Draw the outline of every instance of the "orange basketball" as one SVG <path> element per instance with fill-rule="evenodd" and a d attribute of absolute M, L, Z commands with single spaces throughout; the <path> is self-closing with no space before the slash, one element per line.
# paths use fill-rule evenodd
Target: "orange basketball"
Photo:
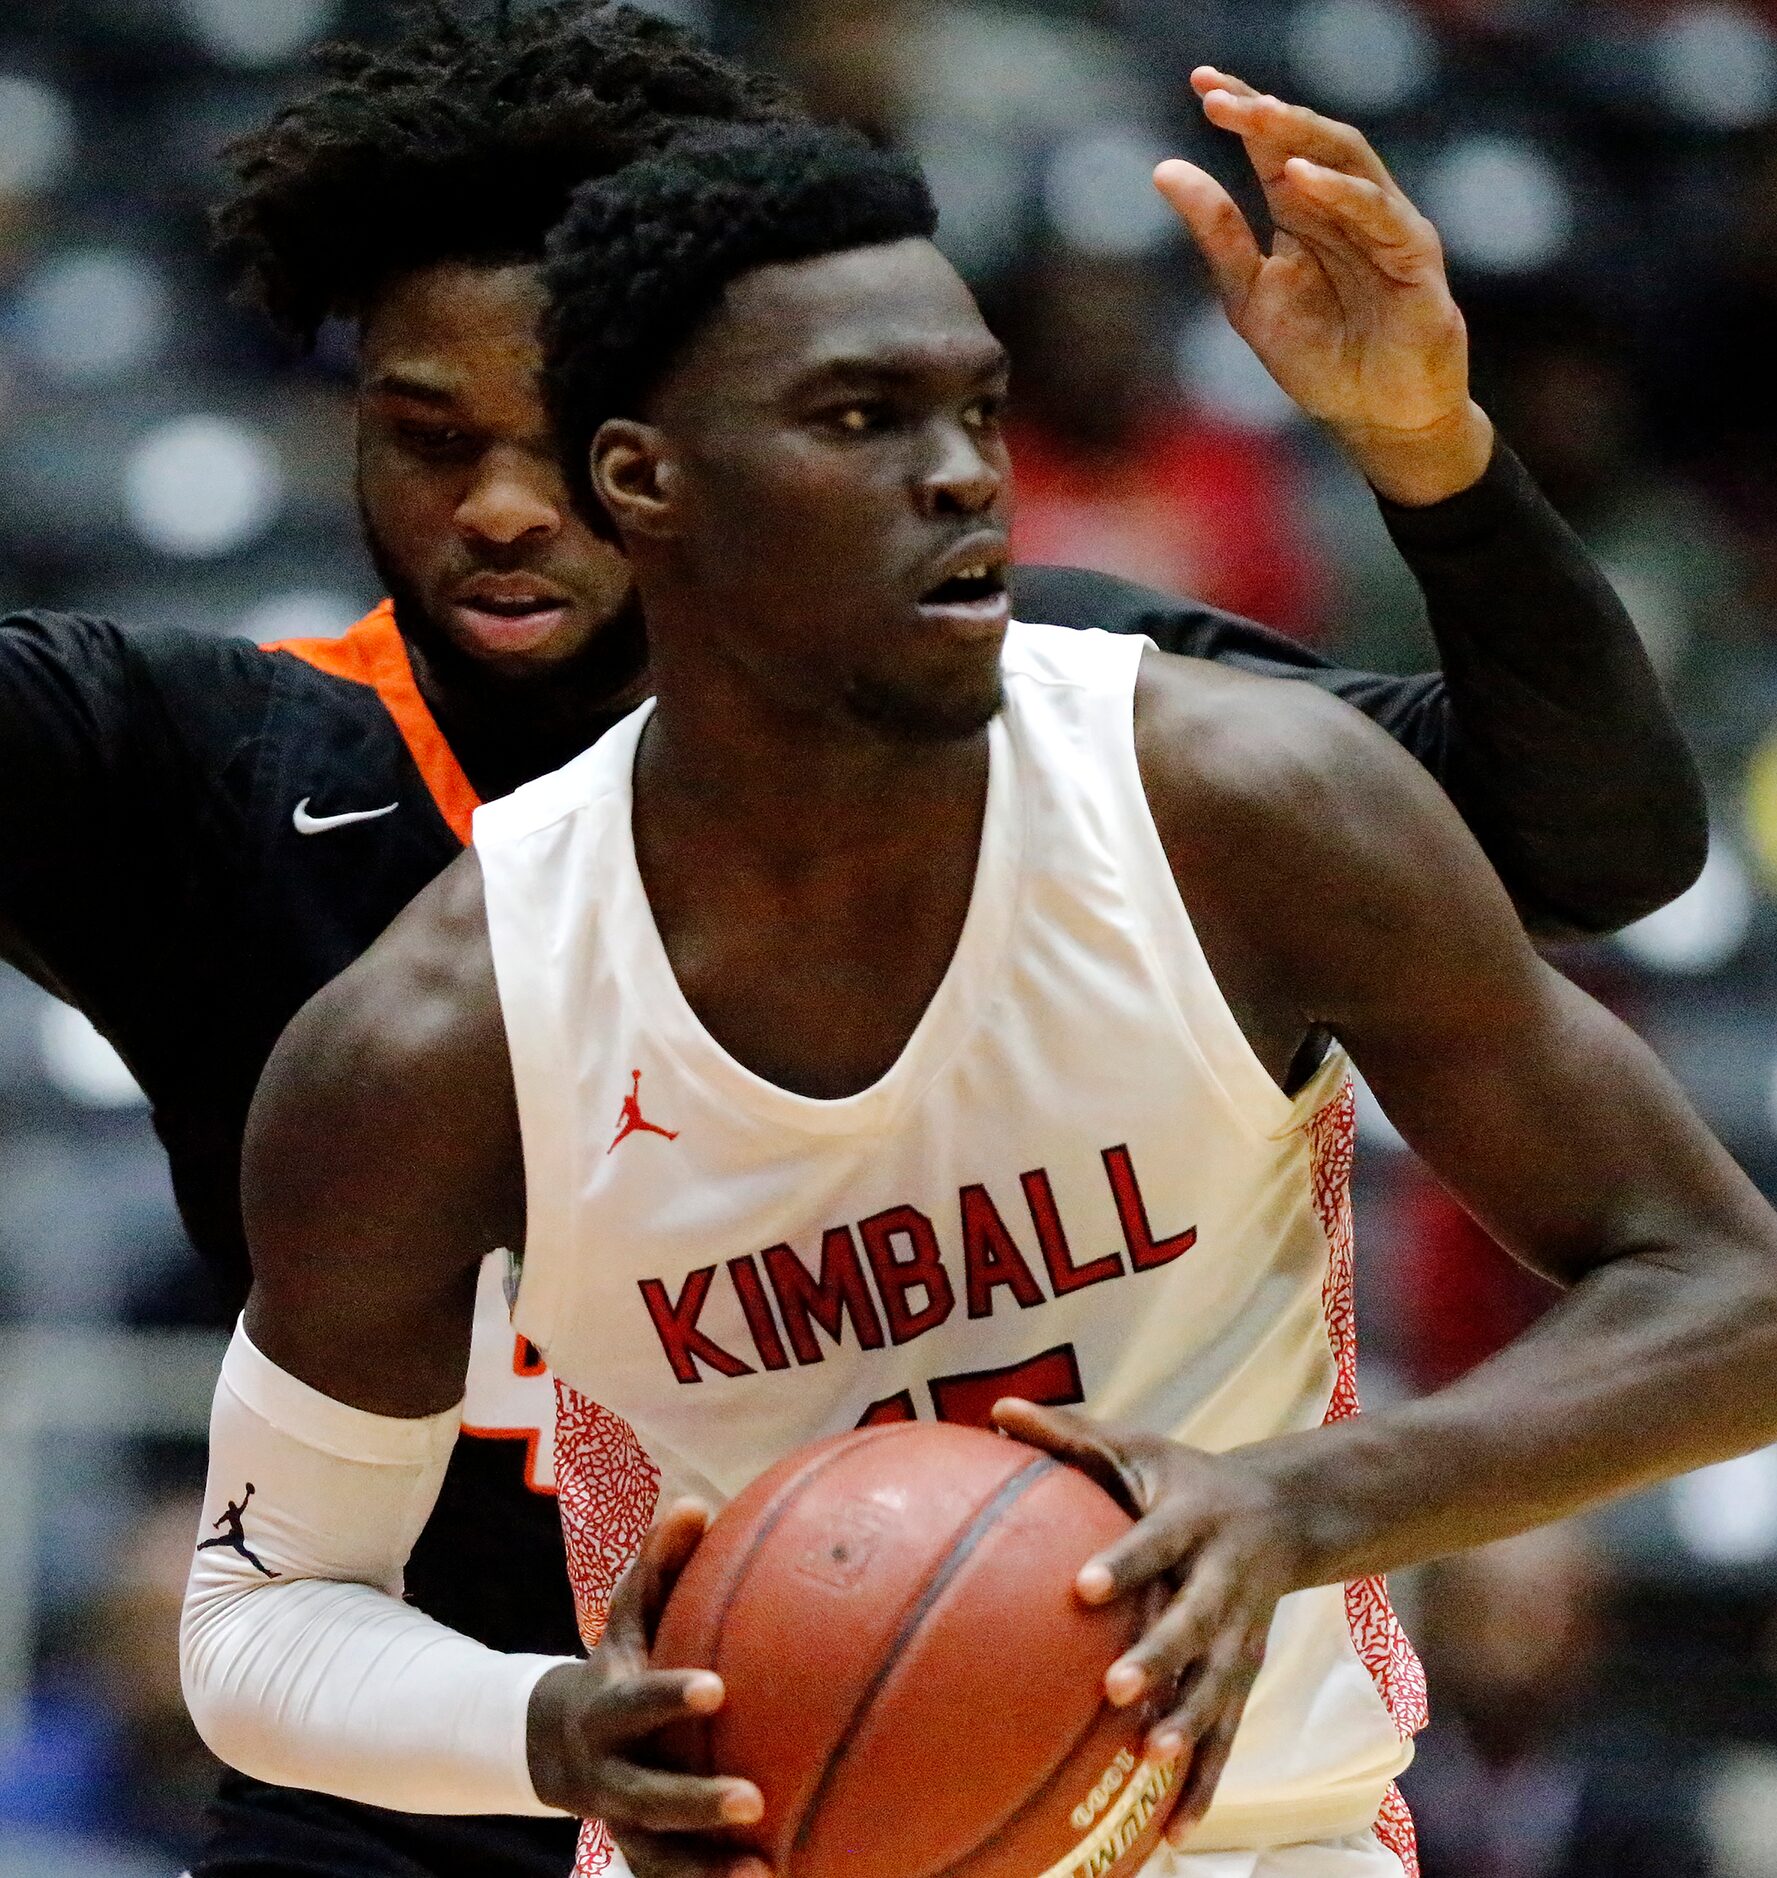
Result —
<path fill-rule="evenodd" d="M 1110 1496 L 1079 1471 L 1025 1445 L 975 1428 L 915 1423 L 863 1429 L 798 1449 L 750 1485 L 716 1519 L 677 1583 L 658 1629 L 655 1666 L 713 1668 L 728 1687 L 723 1709 L 668 1740 L 674 1766 L 753 1779 L 765 1797 L 763 1822 L 737 1835 L 790 1878 L 1128 1878 L 1157 1844 L 1181 1769 L 1145 1758 L 1142 1708 L 1115 1710 L 1103 1700 L 1103 1673 L 1144 1627 L 1148 1606 L 1131 1598 L 1093 1610 L 1072 1589 L 1078 1568 L 1132 1523 Z"/>

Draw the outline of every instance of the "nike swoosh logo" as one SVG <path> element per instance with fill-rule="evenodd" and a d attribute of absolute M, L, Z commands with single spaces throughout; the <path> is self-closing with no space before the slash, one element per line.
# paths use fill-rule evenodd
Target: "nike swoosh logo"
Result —
<path fill-rule="evenodd" d="M 308 813 L 310 798 L 305 798 L 296 805 L 293 818 L 294 827 L 298 833 L 306 836 L 324 833 L 352 824 L 380 818 L 394 812 L 399 806 L 398 802 L 374 809 L 346 812 L 323 816 L 313 816 Z"/>

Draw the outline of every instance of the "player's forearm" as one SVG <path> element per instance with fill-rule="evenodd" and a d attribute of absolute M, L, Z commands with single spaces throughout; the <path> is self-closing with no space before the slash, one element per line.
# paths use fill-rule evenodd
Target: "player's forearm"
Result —
<path fill-rule="evenodd" d="M 321 1395 L 266 1360 L 239 1331 L 220 1379 L 212 1421 L 210 1483 L 181 1626 L 181 1672 L 188 1706 L 200 1733 L 222 1760 L 262 1779 L 411 1812 L 547 1814 L 529 1776 L 525 1721 L 533 1687 L 560 1658 L 504 1655 L 449 1630 L 401 1601 L 399 1577 L 410 1549 L 434 1502 L 457 1426 L 453 1412 L 413 1421 L 372 1415 Z"/>
<path fill-rule="evenodd" d="M 1478 484 L 1433 506 L 1380 505 L 1391 535 L 1423 591 L 1445 675 L 1448 730 L 1440 778 L 1532 924 L 1553 931 L 1609 931 L 1669 901 L 1694 880 L 1707 846 L 1706 810 L 1698 773 L 1634 626 L 1597 565 L 1502 444 Z"/>
<path fill-rule="evenodd" d="M 1585 1509 L 1604 1499 L 1777 1440 L 1777 1246 L 1748 1239 L 1643 1251 L 1599 1268 L 1573 1287 L 1539 1323 L 1495 1358 L 1440 1392 L 1386 1411 L 1240 1451 L 1272 1483 L 1301 1546 L 1301 1584 L 1347 1582 L 1495 1540 Z"/>

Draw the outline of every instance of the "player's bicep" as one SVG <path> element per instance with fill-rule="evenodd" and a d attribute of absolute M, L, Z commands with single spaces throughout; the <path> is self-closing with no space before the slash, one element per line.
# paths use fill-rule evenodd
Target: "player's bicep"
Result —
<path fill-rule="evenodd" d="M 1632 1251 L 1737 1242 L 1755 1237 L 1760 1205 L 1753 1187 L 1707 1130 L 1652 1052 L 1616 1018 L 1540 962 L 1541 994 L 1482 1015 L 1434 1052 L 1409 1033 L 1352 1040 L 1353 1054 L 1392 1121 L 1426 1164 L 1502 1244 L 1556 1282 L 1569 1283 L 1600 1262 Z"/>

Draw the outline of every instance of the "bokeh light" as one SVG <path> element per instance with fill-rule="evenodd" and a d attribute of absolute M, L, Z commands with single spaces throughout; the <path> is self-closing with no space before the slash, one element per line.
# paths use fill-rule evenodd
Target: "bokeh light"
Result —
<path fill-rule="evenodd" d="M 1043 200 L 1048 219 L 1065 244 L 1084 253 L 1117 256 L 1138 255 L 1165 243 L 1177 233 L 1176 216 L 1152 184 L 1153 170 L 1169 151 L 1154 139 L 1138 131 L 1104 127 L 1065 141 L 1051 156 L 1044 179 Z"/>
<path fill-rule="evenodd" d="M 103 1037 L 84 1014 L 61 1002 L 47 1002 L 40 1011 L 38 1043 L 43 1067 L 51 1083 L 65 1096 L 83 1106 L 102 1109 L 142 1106 L 146 1098 L 115 1048 Z"/>
<path fill-rule="evenodd" d="M 248 68 L 280 65 L 305 49 L 333 25 L 339 0 L 176 0 L 191 33 L 212 56 L 225 63 Z"/>
<path fill-rule="evenodd" d="M 1747 763 L 1743 786 L 1743 811 L 1745 828 L 1752 855 L 1759 868 L 1768 891 L 1777 893 L 1777 732 L 1770 732 L 1754 749 Z"/>
<path fill-rule="evenodd" d="M 231 552 L 258 537 L 274 519 L 283 493 L 283 475 L 275 452 L 259 434 L 233 419 L 194 414 L 157 426 L 131 453 L 124 467 L 125 509 L 133 529 L 148 545 L 177 558 L 206 558 Z"/>
<path fill-rule="evenodd" d="M 1300 412 L 1228 321 L 1219 303 L 1203 303 L 1185 320 L 1174 349 L 1178 384 L 1195 408 L 1224 421 L 1264 431 L 1279 431 L 1302 421 Z"/>
<path fill-rule="evenodd" d="M 1026 186 L 1024 170 L 1012 152 L 998 145 L 933 133 L 919 151 L 940 216 L 938 241 L 943 251 L 963 274 L 974 278 L 1003 264 L 1016 252 L 1022 238 L 1021 211 Z"/>
<path fill-rule="evenodd" d="M 1334 111 L 1351 115 L 1398 110 L 1422 95 L 1436 77 L 1436 51 L 1425 25 L 1410 9 L 1394 0 L 1307 0 L 1289 20 L 1284 43 L 1292 79 L 1306 92 Z"/>
<path fill-rule="evenodd" d="M 1707 2 L 1680 7 L 1661 23 L 1653 42 L 1654 71 L 1665 103 L 1676 115 L 1719 130 L 1744 129 L 1777 114 L 1777 41 L 1766 23 L 1740 7 Z"/>
<path fill-rule="evenodd" d="M 74 115 L 68 101 L 56 89 L 35 79 L 15 73 L 0 73 L 0 194 L 22 194 L 44 189 L 56 183 L 74 153 L 76 141 Z"/>
<path fill-rule="evenodd" d="M 164 343 L 169 321 L 169 296 L 159 271 L 143 257 L 121 249 L 86 249 L 52 256 L 25 281 L 17 306 L 17 332 L 24 351 L 46 374 L 72 382 L 97 382 L 142 370 L 153 364 Z"/>
<path fill-rule="evenodd" d="M 1749 935 L 1756 904 L 1747 869 L 1732 844 L 1719 835 L 1711 841 L 1705 866 L 1695 884 L 1676 900 L 1622 931 L 1618 943 L 1636 961 L 1656 971 L 1684 975 L 1702 975 L 1721 969 L 1734 959 Z"/>
<path fill-rule="evenodd" d="M 1522 273 L 1545 267 L 1557 259 L 1571 237 L 1575 216 L 1570 191 L 1551 157 L 1537 146 L 1516 138 L 1489 135 L 1463 138 L 1448 145 L 1431 166 L 1425 181 L 1423 207 L 1438 226 L 1448 253 L 1458 262 L 1489 273 Z"/>
<path fill-rule="evenodd" d="M 292 639 L 330 638 L 340 636 L 367 611 L 367 602 L 341 590 L 307 588 L 274 593 L 245 612 L 239 621 L 239 632 L 261 644 Z"/>
<path fill-rule="evenodd" d="M 1669 1504 L 1680 1539 L 1693 1554 L 1716 1564 L 1753 1564 L 1777 1555 L 1777 1451 L 1765 1449 L 1678 1478 L 1669 1488 Z"/>

